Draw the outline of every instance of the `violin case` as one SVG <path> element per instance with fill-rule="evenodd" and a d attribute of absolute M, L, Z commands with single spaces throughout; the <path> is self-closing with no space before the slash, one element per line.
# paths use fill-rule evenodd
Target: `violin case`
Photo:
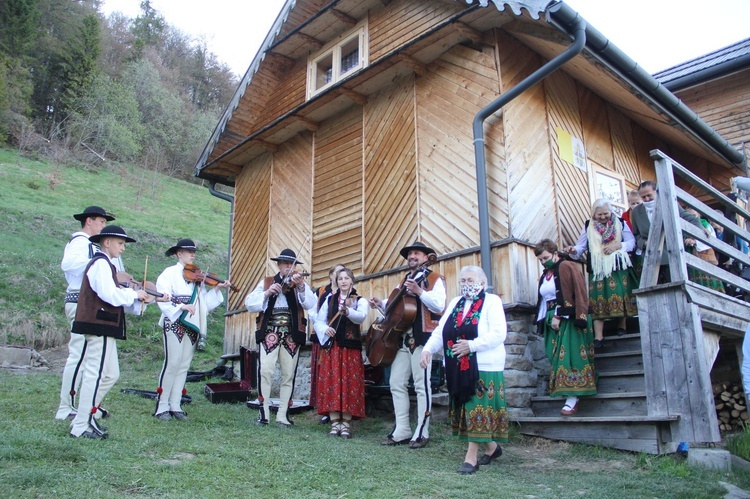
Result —
<path fill-rule="evenodd" d="M 240 347 L 239 357 L 240 365 L 240 381 L 216 383 L 206 383 L 204 393 L 211 403 L 229 403 L 246 402 L 249 398 L 251 394 L 251 390 L 257 389 L 257 351 L 253 351 L 244 347 Z M 229 356 L 227 358 L 236 359 L 236 356 Z"/>

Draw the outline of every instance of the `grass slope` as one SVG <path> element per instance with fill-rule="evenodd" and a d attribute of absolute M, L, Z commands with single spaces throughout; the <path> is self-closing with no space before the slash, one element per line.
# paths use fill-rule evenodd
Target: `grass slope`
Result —
<path fill-rule="evenodd" d="M 69 439 L 67 422 L 52 420 L 58 403 L 60 376 L 56 371 L 0 371 L 0 483 L 3 497 L 517 497 L 608 498 L 637 497 L 716 497 L 724 495 L 720 479 L 750 489 L 750 475 L 739 472 L 731 475 L 692 469 L 671 456 L 655 457 L 522 437 L 514 431 L 501 459 L 470 477 L 456 475 L 466 447 L 451 435 L 443 417 L 434 417 L 431 443 L 426 449 L 386 448 L 377 444 L 391 430 L 392 415 L 381 414 L 354 423 L 352 441 L 330 438 L 314 413 L 297 415 L 295 428 L 257 427 L 253 422 L 258 414 L 242 405 L 211 405 L 202 394 L 203 382 L 187 385 L 194 402 L 186 407 L 191 421 L 163 423 L 152 417 L 154 401 L 119 392 L 123 388 L 155 389 L 162 360 L 161 334 L 156 326 L 157 308 L 152 306 L 144 318 L 129 317 L 128 341 L 118 342 L 121 376 L 104 403 L 114 414 L 107 422 L 111 436 L 106 442 Z M 58 265 L 67 236 L 77 228 L 70 216 L 90 204 L 99 204 L 116 213 L 119 223 L 139 240 L 124 253 L 126 264 L 137 276 L 148 254 L 152 279 L 170 262 L 162 254 L 178 237 L 194 237 L 200 246 L 199 263 L 217 269 L 225 265 L 229 204 L 211 197 L 205 188 L 135 170 L 90 171 L 27 160 L 0 149 L 0 268 L 5 279 L 0 280 L 0 342 L 55 344 L 66 340 L 61 296 L 66 285 Z M 208 352 L 196 354 L 192 369 L 209 370 L 221 353 L 221 314 L 213 314 Z"/>

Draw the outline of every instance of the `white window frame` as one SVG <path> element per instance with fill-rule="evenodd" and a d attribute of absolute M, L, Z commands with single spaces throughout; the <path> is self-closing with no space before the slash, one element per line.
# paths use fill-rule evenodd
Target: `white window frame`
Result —
<path fill-rule="evenodd" d="M 315 53 L 310 55 L 308 65 L 308 74 L 307 97 L 309 99 L 351 76 L 368 65 L 369 59 L 369 50 L 367 21 L 365 20 L 353 29 L 337 37 Z M 359 43 L 359 61 L 357 65 L 351 68 L 345 73 L 341 75 L 341 49 L 345 45 L 357 36 Z M 332 77 L 327 83 L 317 88 L 318 70 L 318 63 L 329 56 L 332 56 Z"/>

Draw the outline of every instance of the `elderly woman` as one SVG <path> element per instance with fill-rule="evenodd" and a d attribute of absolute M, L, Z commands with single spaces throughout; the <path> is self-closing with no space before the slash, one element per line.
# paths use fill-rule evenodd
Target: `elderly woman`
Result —
<path fill-rule="evenodd" d="M 453 299 L 424 347 L 420 362 L 421 367 L 426 368 L 430 363 L 433 355 L 442 349 L 445 356 L 446 379 L 450 398 L 449 415 L 454 435 L 468 442 L 468 451 L 457 473 L 465 475 L 475 473 L 481 465 L 487 465 L 503 453 L 499 442 L 508 442 L 508 417 L 505 400 L 503 373 L 506 355 L 504 345 L 507 330 L 503 306 L 499 296 L 484 292 L 488 278 L 480 267 L 468 266 L 461 270 L 459 282 L 461 295 Z M 486 443 L 486 452 L 478 458 L 479 443 Z"/>
<path fill-rule="evenodd" d="M 367 316 L 369 308 L 367 299 L 358 296 L 354 287 L 354 276 L 350 269 L 342 268 L 336 275 L 337 289 L 323 302 L 316 317 L 315 330 L 321 346 L 318 375 L 318 414 L 329 416 L 331 423 L 330 435 L 351 438 L 351 422 L 353 418 L 363 418 L 365 414 L 364 389 L 364 368 L 360 326 Z"/>
<path fill-rule="evenodd" d="M 568 397 L 560 413 L 565 416 L 572 415 L 577 411 L 578 397 L 597 394 L 593 344 L 594 336 L 588 310 L 589 303 L 584 277 L 576 264 L 559 257 L 557 245 L 549 239 L 545 239 L 536 245 L 534 252 L 544 269 L 538 287 L 537 319 L 538 331 L 544 336 L 547 355 L 551 364 L 549 383 L 549 392 L 551 397 Z"/>
<path fill-rule="evenodd" d="M 626 335 L 626 318 L 638 315 L 636 300 L 632 291 L 638 287 L 638 280 L 628 253 L 634 251 L 635 239 L 629 226 L 614 214 L 610 202 L 602 197 L 592 204 L 591 219 L 586 221 L 575 246 L 569 246 L 565 250 L 571 257 L 581 259 L 588 249 L 586 261 L 589 278 L 589 308 L 593 320 L 595 337 L 594 344 L 595 348 L 600 348 L 603 344 L 603 329 L 605 320 L 618 319 L 617 336 Z"/>

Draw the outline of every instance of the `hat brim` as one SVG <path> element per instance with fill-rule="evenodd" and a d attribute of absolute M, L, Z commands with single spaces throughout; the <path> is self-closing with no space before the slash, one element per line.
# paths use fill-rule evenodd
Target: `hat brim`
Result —
<path fill-rule="evenodd" d="M 126 243 L 133 243 L 138 242 L 134 238 L 121 234 L 98 234 L 100 235 L 89 236 L 89 240 L 94 243 L 100 243 L 103 239 L 110 238 L 117 238 L 125 240 Z"/>
<path fill-rule="evenodd" d="M 434 249 L 425 246 L 421 246 L 417 245 L 417 246 L 411 245 L 413 246 L 408 246 L 401 249 L 400 254 L 403 258 L 408 259 L 408 253 L 412 250 L 417 250 L 423 252 L 426 256 L 432 253 L 436 253 Z"/>
<path fill-rule="evenodd" d="M 82 213 L 73 215 L 73 218 L 81 222 L 85 221 L 86 218 L 93 218 L 100 217 L 105 218 L 106 222 L 114 221 L 115 217 L 105 214 L 104 215 L 95 213 Z"/>
<path fill-rule="evenodd" d="M 165 256 L 169 257 L 170 256 L 176 255 L 177 251 L 181 249 L 185 250 L 194 251 L 198 251 L 197 247 L 185 247 L 175 246 L 170 248 L 165 252 Z"/>
<path fill-rule="evenodd" d="M 299 264 L 304 264 L 304 263 L 297 259 L 283 256 L 279 257 L 274 257 L 269 259 L 276 262 L 285 262 Z"/>

